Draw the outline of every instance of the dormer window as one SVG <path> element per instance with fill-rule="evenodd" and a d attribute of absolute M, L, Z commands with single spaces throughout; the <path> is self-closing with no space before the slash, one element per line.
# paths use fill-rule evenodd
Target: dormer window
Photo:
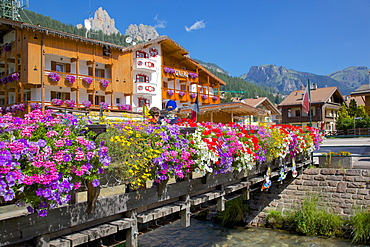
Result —
<path fill-rule="evenodd" d="M 147 75 L 143 74 L 137 74 L 136 77 L 136 82 L 150 83 L 149 82 L 149 77 Z"/>
<path fill-rule="evenodd" d="M 136 58 L 148 58 L 148 54 L 146 52 L 142 51 L 136 51 Z"/>

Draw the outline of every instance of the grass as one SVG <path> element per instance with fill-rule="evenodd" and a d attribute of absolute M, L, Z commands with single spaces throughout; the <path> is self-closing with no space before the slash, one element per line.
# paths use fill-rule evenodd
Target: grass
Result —
<path fill-rule="evenodd" d="M 350 220 L 350 224 L 352 227 L 353 242 L 370 242 L 370 210 L 366 210 L 368 211 L 360 211 L 355 214 Z"/>
<path fill-rule="evenodd" d="M 244 213 L 248 211 L 248 207 L 244 204 L 243 205 L 242 199 L 239 197 L 234 199 L 227 202 L 226 201 L 226 206 L 225 210 L 219 213 L 218 218 L 222 226 L 227 227 L 232 227 L 239 224 L 244 223 Z"/>

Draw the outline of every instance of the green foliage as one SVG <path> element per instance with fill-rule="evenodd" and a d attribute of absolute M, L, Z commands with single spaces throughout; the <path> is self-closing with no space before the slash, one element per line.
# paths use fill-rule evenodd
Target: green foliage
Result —
<path fill-rule="evenodd" d="M 218 218 L 221 222 L 221 226 L 222 225 L 226 227 L 232 227 L 236 225 L 244 222 L 244 213 L 248 211 L 248 207 L 244 204 L 243 204 L 242 200 L 239 196 L 238 198 L 226 202 L 226 209 L 223 211 L 219 213 Z"/>
<path fill-rule="evenodd" d="M 214 70 L 210 69 L 213 74 L 222 80 L 226 82 L 226 85 L 221 86 L 221 91 L 244 91 L 244 93 L 231 93 L 232 97 L 237 97 L 245 99 L 246 98 L 253 98 L 257 96 L 262 97 L 266 97 L 273 103 L 278 104 L 282 101 L 282 97 L 278 95 L 278 91 L 272 88 L 265 86 L 261 86 L 248 82 L 243 79 L 238 77 L 234 77 L 218 72 Z"/>
<path fill-rule="evenodd" d="M 267 223 L 267 226 L 272 228 L 275 229 L 282 229 L 284 225 L 285 218 L 283 216 L 281 212 L 274 210 L 270 210 L 268 214 L 266 219 Z"/>
<path fill-rule="evenodd" d="M 39 25 L 42 27 L 48 28 L 80 36 L 85 37 L 86 31 L 84 27 L 79 29 L 75 26 L 71 24 L 65 24 L 51 18 L 28 10 L 24 10 L 24 12 L 21 12 L 21 18 L 23 22 L 29 23 L 35 25 Z M 123 35 L 119 33 L 115 34 L 108 35 L 104 34 L 100 29 L 99 31 L 89 32 L 88 34 L 89 38 L 90 38 L 115 44 L 122 46 L 126 46 L 130 45 L 125 42 L 127 35 Z"/>
<path fill-rule="evenodd" d="M 370 210 L 366 211 L 362 211 L 358 212 L 351 218 L 350 223 L 352 227 L 353 241 L 358 242 L 370 242 Z"/>
<path fill-rule="evenodd" d="M 342 233 L 343 221 L 340 216 L 330 213 L 326 210 L 319 208 L 319 202 L 318 198 L 315 197 L 304 200 L 302 205 L 300 209 L 288 212 L 284 215 L 280 212 L 274 210 L 270 211 L 267 217 L 267 226 L 270 226 L 274 228 L 282 228 L 296 231 L 305 235 L 309 235 L 313 236 L 318 235 L 322 236 L 331 237 Z"/>
<path fill-rule="evenodd" d="M 341 232 L 343 224 L 343 222 L 340 216 L 330 213 L 325 210 L 318 207 L 319 198 L 310 198 L 304 200 L 302 206 L 300 210 L 296 211 L 293 217 L 296 229 L 296 231 L 303 234 L 312 236 L 317 235 L 331 237 Z"/>
<path fill-rule="evenodd" d="M 366 128 L 370 127 L 370 117 L 366 112 L 364 108 L 364 106 L 357 106 L 357 105 L 356 101 L 352 99 L 350 102 L 348 107 L 344 102 L 339 110 L 337 118 L 336 125 L 337 130 L 343 130 L 347 135 L 347 131 L 348 129 L 359 128 Z M 353 119 L 356 117 L 360 117 L 363 119 Z"/>

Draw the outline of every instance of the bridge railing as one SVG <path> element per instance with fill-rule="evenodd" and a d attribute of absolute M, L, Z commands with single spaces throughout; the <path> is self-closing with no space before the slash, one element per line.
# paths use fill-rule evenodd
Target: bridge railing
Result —
<path fill-rule="evenodd" d="M 292 159 L 286 158 L 267 163 L 257 164 L 253 170 L 243 170 L 239 172 L 230 172 L 225 174 L 213 175 L 207 174 L 203 176 L 193 173 L 191 177 L 185 178 L 180 181 L 164 181 L 159 184 L 148 184 L 147 188 L 131 191 L 123 185 L 118 185 L 101 189 L 101 193 L 98 198 L 96 191 L 88 190 L 77 195 L 74 203 L 51 209 L 45 218 L 39 217 L 36 213 L 30 214 L 24 209 L 0 214 L 1 223 L 0 232 L 0 246 L 13 245 L 21 243 L 37 246 L 74 246 L 86 243 L 109 236 L 113 236 L 126 239 L 126 246 L 137 246 L 137 239 L 138 225 L 146 223 L 174 213 L 179 213 L 182 225 L 186 227 L 190 225 L 190 208 L 211 200 L 216 202 L 218 210 L 222 211 L 225 207 L 224 203 L 229 196 L 234 196 L 244 190 L 248 192 L 256 189 L 263 183 L 267 168 L 271 167 L 271 179 L 278 177 L 281 165 L 287 165 L 286 171 L 287 175 L 291 170 Z M 299 169 L 312 163 L 309 157 L 301 155 L 295 158 L 296 168 Z M 89 210 L 89 198 L 93 200 L 94 206 Z"/>

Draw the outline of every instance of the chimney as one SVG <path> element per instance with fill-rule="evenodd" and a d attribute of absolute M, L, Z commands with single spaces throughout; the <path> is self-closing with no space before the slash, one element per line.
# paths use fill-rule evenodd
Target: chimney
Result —
<path fill-rule="evenodd" d="M 300 87 L 300 90 L 304 90 L 304 86 L 302 84 Z"/>
<path fill-rule="evenodd" d="M 316 90 L 317 89 L 317 85 L 318 84 L 314 83 L 312 85 L 312 90 Z"/>
<path fill-rule="evenodd" d="M 257 95 L 256 94 L 255 99 L 258 99 L 260 97 Z"/>

